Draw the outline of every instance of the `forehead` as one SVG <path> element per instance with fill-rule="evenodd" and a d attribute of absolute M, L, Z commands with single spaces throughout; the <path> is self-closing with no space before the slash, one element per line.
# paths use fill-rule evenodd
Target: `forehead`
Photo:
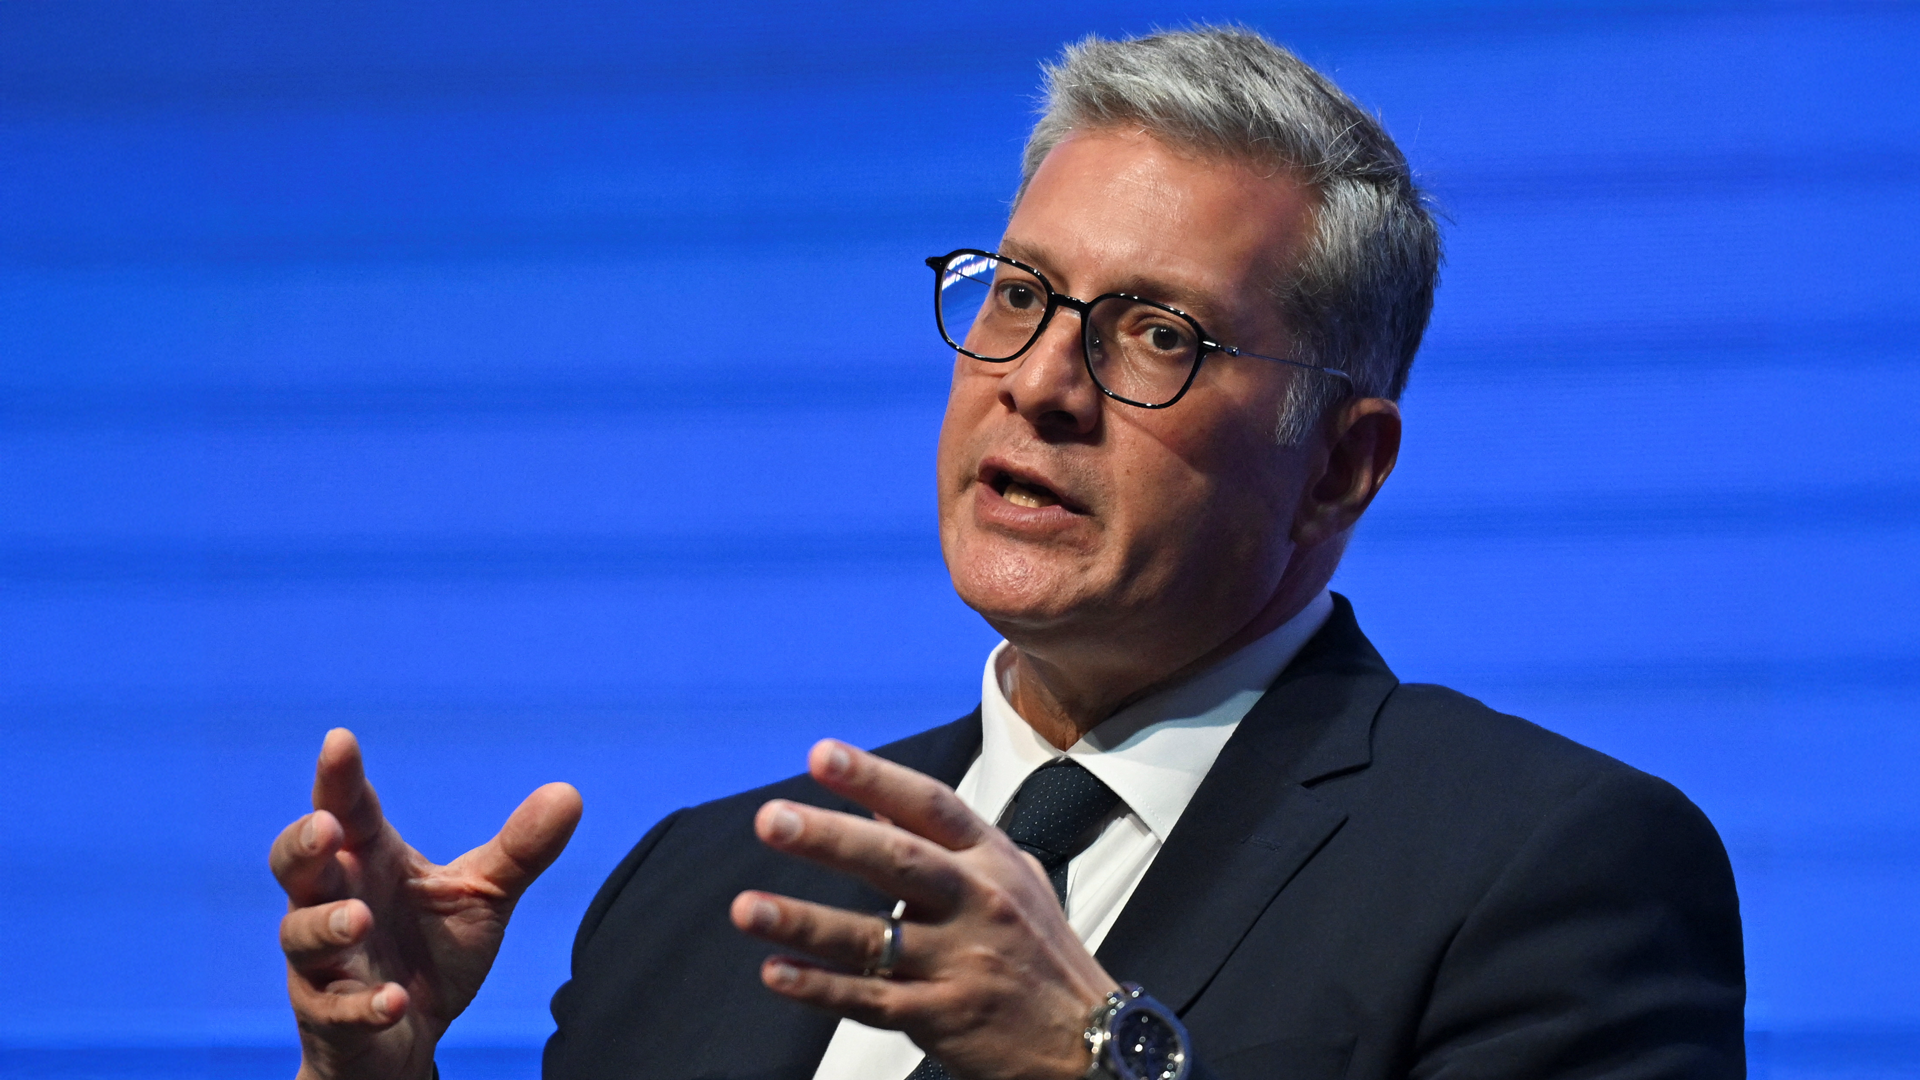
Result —
<path fill-rule="evenodd" d="M 1195 312 L 1238 322 L 1248 304 L 1264 312 L 1268 285 L 1275 271 L 1294 258 L 1307 236 L 1312 220 L 1311 197 L 1289 174 L 1173 147 L 1143 132 L 1102 130 L 1073 134 L 1056 146 L 1038 167 L 1008 225 L 1001 250 L 1045 270 L 1057 288 L 1083 298 L 1108 291 L 1139 292 Z"/>

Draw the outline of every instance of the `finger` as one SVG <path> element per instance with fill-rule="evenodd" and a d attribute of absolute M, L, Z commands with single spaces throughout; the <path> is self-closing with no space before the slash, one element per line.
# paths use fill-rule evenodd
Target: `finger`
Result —
<path fill-rule="evenodd" d="M 280 929 L 280 943 L 290 967 L 311 979 L 321 978 L 338 972 L 343 953 L 363 940 L 373 923 L 371 912 L 361 900 L 352 899 L 333 903 L 295 909 L 282 918 Z"/>
<path fill-rule="evenodd" d="M 811 776 L 831 791 L 855 801 L 901 827 L 954 851 L 972 847 L 992 831 L 991 826 L 965 805 L 951 788 L 928 776 L 834 739 L 817 742 L 808 756 Z"/>
<path fill-rule="evenodd" d="M 831 971 L 792 957 L 774 956 L 763 962 L 761 973 L 763 984 L 784 996 L 855 1020 L 870 1027 L 899 1030 L 920 1010 L 925 983 L 903 982 Z"/>
<path fill-rule="evenodd" d="M 567 783 L 549 783 L 531 793 L 509 817 L 496 837 L 458 859 L 454 865 L 474 872 L 510 900 L 515 899 L 562 853 L 582 815 L 582 800 L 577 790 Z"/>
<path fill-rule="evenodd" d="M 406 1015 L 410 999 L 406 990 L 397 983 L 386 983 L 373 986 L 346 981 L 320 990 L 309 986 L 302 978 L 290 977 L 291 998 L 300 1027 L 328 1031 L 348 1029 L 376 1032 L 390 1027 Z"/>
<path fill-rule="evenodd" d="M 903 899 L 928 919 L 942 919 L 962 901 L 968 878 L 951 850 L 899 827 L 843 813 L 775 799 L 762 806 L 755 819 L 756 835 L 772 848 L 860 878 L 883 894 Z"/>
<path fill-rule="evenodd" d="M 345 877 L 335 857 L 344 840 L 344 831 L 333 815 L 324 811 L 316 811 L 292 822 L 274 841 L 269 852 L 270 869 L 297 908 L 339 898 L 346 890 Z"/>
<path fill-rule="evenodd" d="M 881 956 L 885 943 L 886 920 L 876 915 L 858 913 L 756 891 L 741 892 L 732 905 L 729 913 L 737 929 L 761 939 L 855 972 L 866 970 Z M 902 925 L 896 932 L 900 934 L 893 973 L 911 977 L 921 970 L 905 952 L 905 938 L 908 928 Z M 914 928 L 930 933 L 922 923 Z"/>
<path fill-rule="evenodd" d="M 348 729 L 334 728 L 326 734 L 317 764 L 313 798 L 314 809 L 330 811 L 346 831 L 344 846 L 352 847 L 365 843 L 380 835 L 384 822 L 378 798 L 365 776 L 361 753 L 356 739 Z"/>

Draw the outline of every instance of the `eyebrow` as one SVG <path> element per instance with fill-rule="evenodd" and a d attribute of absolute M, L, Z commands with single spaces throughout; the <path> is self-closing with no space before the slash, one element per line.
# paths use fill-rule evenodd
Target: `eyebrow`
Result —
<path fill-rule="evenodd" d="M 1222 323 L 1221 314 L 1210 297 L 1159 279 L 1136 274 L 1125 277 L 1105 288 L 1098 295 L 1115 292 L 1138 296 L 1177 308 L 1188 313 L 1211 332 Z M 1045 247 L 1015 240 L 1003 240 L 998 252 L 1023 262 L 1029 263 L 1052 276 L 1048 266 L 1053 261 Z"/>

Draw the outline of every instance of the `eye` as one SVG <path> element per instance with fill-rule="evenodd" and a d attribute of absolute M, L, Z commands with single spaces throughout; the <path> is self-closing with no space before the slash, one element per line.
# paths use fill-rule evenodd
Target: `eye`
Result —
<path fill-rule="evenodd" d="M 1172 352 L 1181 349 L 1184 345 L 1184 336 L 1170 326 L 1162 324 L 1152 327 L 1148 334 L 1148 339 L 1153 348 L 1162 351 Z"/>
<path fill-rule="evenodd" d="M 1026 283 L 1013 282 L 1003 285 L 1001 290 L 1003 301 L 1007 306 L 1019 310 L 1026 310 L 1038 305 L 1040 301 L 1038 292 Z"/>

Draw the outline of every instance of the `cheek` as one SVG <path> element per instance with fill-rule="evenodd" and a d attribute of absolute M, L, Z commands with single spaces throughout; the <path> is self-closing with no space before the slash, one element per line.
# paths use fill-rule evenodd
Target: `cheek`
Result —
<path fill-rule="evenodd" d="M 936 459 L 941 492 L 948 492 L 960 478 L 956 473 L 966 471 L 970 443 L 980 424 L 994 403 L 997 379 L 968 372 L 957 362 L 939 435 Z"/>
<path fill-rule="evenodd" d="M 1289 531 L 1297 494 L 1302 452 L 1278 446 L 1270 429 L 1257 426 L 1248 416 L 1241 423 L 1203 428 L 1174 425 L 1138 435 L 1151 435 L 1144 452 L 1135 453 L 1120 479 L 1130 493 L 1121 504 L 1135 509 L 1132 532 L 1174 548 L 1263 546 L 1270 535 L 1283 536 Z"/>

